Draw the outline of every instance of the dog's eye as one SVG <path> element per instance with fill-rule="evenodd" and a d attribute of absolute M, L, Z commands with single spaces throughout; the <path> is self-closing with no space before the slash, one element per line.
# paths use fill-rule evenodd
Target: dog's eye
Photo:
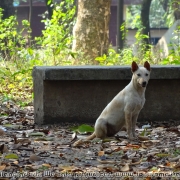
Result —
<path fill-rule="evenodd" d="M 146 76 L 148 76 L 147 72 L 145 75 Z"/>
<path fill-rule="evenodd" d="M 136 75 L 140 77 L 141 75 L 142 74 L 138 74 Z"/>

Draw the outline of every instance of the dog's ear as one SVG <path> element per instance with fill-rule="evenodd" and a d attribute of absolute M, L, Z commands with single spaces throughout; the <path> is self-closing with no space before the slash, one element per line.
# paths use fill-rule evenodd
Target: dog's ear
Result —
<path fill-rule="evenodd" d="M 150 65 L 147 60 L 144 64 L 144 66 L 149 72 L 150 70 Z"/>
<path fill-rule="evenodd" d="M 138 70 L 139 67 L 138 66 L 136 62 L 134 61 L 133 60 L 131 67 L 131 69 L 132 73 Z"/>

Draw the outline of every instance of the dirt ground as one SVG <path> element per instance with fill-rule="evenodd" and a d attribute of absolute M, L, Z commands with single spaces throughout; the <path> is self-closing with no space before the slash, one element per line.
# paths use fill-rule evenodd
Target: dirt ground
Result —
<path fill-rule="evenodd" d="M 32 105 L 23 109 L 10 102 L 7 102 L 0 105 L 0 110 L 1 114 L 0 119 L 0 142 L 1 140 L 0 147 L 1 154 L 0 165 L 0 179 L 72 179 L 76 180 L 81 179 L 142 179 L 150 180 L 153 179 L 179 179 L 180 175 L 180 121 L 169 120 L 167 123 L 162 120 L 158 122 L 138 122 L 136 130 L 139 139 L 135 141 L 129 141 L 126 135 L 126 131 L 121 131 L 113 138 L 107 138 L 103 140 L 96 138 L 91 141 L 84 141 L 79 147 L 74 147 L 73 144 L 78 138 L 86 137 L 89 133 L 80 134 L 71 130 L 71 127 L 81 125 L 76 123 L 72 124 L 65 123 L 56 125 L 47 125 L 39 126 L 34 123 L 33 109 Z"/>

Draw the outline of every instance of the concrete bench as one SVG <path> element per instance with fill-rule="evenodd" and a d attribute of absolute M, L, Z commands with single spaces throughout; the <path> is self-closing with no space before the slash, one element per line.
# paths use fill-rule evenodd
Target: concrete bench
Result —
<path fill-rule="evenodd" d="M 35 122 L 39 124 L 50 124 L 64 122 L 77 122 L 82 123 L 95 122 L 97 118 L 105 107 L 119 91 L 120 91 L 130 82 L 132 74 L 129 66 L 59 66 L 53 67 L 38 66 L 33 68 L 34 96 Z M 139 116 L 138 121 L 152 120 L 153 121 L 168 121 L 169 119 L 180 120 L 180 66 L 152 66 L 151 78 L 146 91 L 146 103 Z"/>

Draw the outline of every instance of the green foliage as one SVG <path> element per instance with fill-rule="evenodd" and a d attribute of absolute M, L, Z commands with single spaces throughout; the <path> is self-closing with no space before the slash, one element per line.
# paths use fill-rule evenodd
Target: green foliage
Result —
<path fill-rule="evenodd" d="M 109 65 L 120 64 L 120 54 L 116 53 L 116 51 L 112 48 L 111 47 L 108 51 L 108 55 L 106 55 L 104 54 L 103 56 L 95 58 L 95 60 L 99 62 L 100 65 L 107 65 L 107 66 Z"/>
<path fill-rule="evenodd" d="M 173 20 L 171 14 L 172 16 L 173 11 L 171 7 L 171 4 L 169 4 L 169 8 L 167 8 L 166 12 L 163 8 L 163 2 L 160 0 L 152 0 L 151 4 L 149 17 L 150 21 L 150 27 L 153 28 L 158 28 L 169 27 L 171 22 L 173 22 L 171 21 L 172 19 Z M 139 26 L 140 20 L 139 22 L 141 11 L 141 6 L 140 4 L 138 5 L 131 5 L 127 7 L 127 15 L 126 13 L 127 19 L 127 27 L 132 28 L 137 28 L 135 27 Z M 170 16 L 171 18 L 171 20 L 170 21 Z"/>
<path fill-rule="evenodd" d="M 127 39 L 128 30 L 126 26 L 127 26 L 126 23 L 127 22 L 125 22 L 121 25 L 120 30 L 122 33 L 122 40 L 124 41 L 123 44 L 124 42 L 124 47 L 128 46 L 127 45 L 127 43 L 126 45 L 127 41 L 126 37 Z"/>
<path fill-rule="evenodd" d="M 66 1 L 62 1 L 58 6 L 58 4 L 54 4 L 54 8 L 52 18 L 50 19 L 46 18 L 45 14 L 44 16 L 44 20 L 41 21 L 45 24 L 45 30 L 42 31 L 43 36 L 41 37 L 36 38 L 37 43 L 41 46 L 45 52 L 45 53 L 51 57 L 53 57 L 54 63 L 54 65 L 57 65 L 63 61 L 63 58 L 62 60 L 57 62 L 57 58 L 59 61 L 58 55 L 61 54 L 61 59 L 63 55 L 67 59 L 67 55 L 71 55 L 72 54 L 70 50 L 69 50 L 71 46 L 72 42 L 72 28 L 74 24 L 74 17 L 76 9 L 75 10 L 74 1 L 72 0 L 64 0 Z M 51 3 L 50 1 L 47 3 Z"/>
<path fill-rule="evenodd" d="M 5 158 L 6 159 L 18 159 L 18 156 L 16 154 L 10 153 L 6 155 Z"/>
<path fill-rule="evenodd" d="M 9 18 L 3 19 L 3 11 L 0 7 L 0 32 L 1 30 L 0 39 L 0 52 L 4 59 L 5 60 L 16 60 L 17 56 L 18 56 L 17 51 L 21 49 L 25 46 L 27 39 L 29 35 L 28 33 L 30 33 L 29 26 L 28 22 L 25 19 L 22 23 L 22 28 L 19 32 L 17 28 L 18 22 L 16 18 L 16 16 L 10 16 Z M 26 30 L 27 31 L 26 35 L 23 36 L 23 34 Z"/>
<path fill-rule="evenodd" d="M 160 64 L 167 65 L 167 64 L 176 65 L 180 65 L 180 26 L 178 26 L 176 30 L 173 33 L 173 38 L 170 40 L 172 41 L 169 45 L 170 49 L 171 49 L 168 56 L 161 61 Z"/>
<path fill-rule="evenodd" d="M 117 52 L 113 49 L 109 49 L 108 54 L 109 55 L 104 55 L 100 57 L 97 57 L 95 60 L 99 62 L 100 65 L 122 65 L 131 64 L 132 61 L 136 61 L 137 63 L 141 63 L 146 60 L 150 61 L 151 62 L 152 55 L 151 51 L 152 47 L 152 45 L 147 45 L 144 41 L 144 39 L 148 39 L 149 37 L 146 35 L 144 35 L 141 33 L 143 28 L 145 28 L 140 24 L 142 23 L 137 24 L 136 22 L 136 29 L 137 27 L 138 29 L 135 36 L 136 40 L 136 43 L 131 47 L 125 47 L 124 49 L 120 50 L 119 49 L 119 53 L 115 53 Z M 125 29 L 124 24 L 123 25 L 120 30 L 124 30 Z M 136 52 L 136 53 L 132 51 L 135 50 Z M 138 16 L 137 19 L 139 18 Z M 135 20 L 136 21 L 136 17 Z"/>
<path fill-rule="evenodd" d="M 79 133 L 82 134 L 90 132 L 94 132 L 94 128 L 88 125 L 84 124 L 81 125 L 77 127 L 76 125 L 76 127 L 72 127 L 71 130 Z"/>
<path fill-rule="evenodd" d="M 101 65 L 125 65 L 129 64 L 134 60 L 136 59 L 133 57 L 133 53 L 131 48 L 124 48 L 124 49 L 119 51 L 119 53 L 115 53 L 117 52 L 112 48 L 111 47 L 108 51 L 108 55 L 104 55 L 100 57 L 97 57 L 95 60 Z"/>
<path fill-rule="evenodd" d="M 180 154 L 180 150 L 178 149 L 174 149 L 174 153 L 173 151 L 174 156 L 179 156 Z"/>
<path fill-rule="evenodd" d="M 12 16 L 6 19 L 2 20 L 2 10 L 0 10 L 0 32 L 1 30 L 0 39 L 0 62 L 0 79 L 1 84 L 0 89 L 0 102 L 9 100 L 13 100 L 21 106 L 25 106 L 32 102 L 33 97 L 32 86 L 32 70 L 34 66 L 49 65 L 69 65 L 73 64 L 73 60 L 68 60 L 68 56 L 75 56 L 71 51 L 72 36 L 71 29 L 73 25 L 74 21 L 73 17 L 75 12 L 75 8 L 73 5 L 73 0 L 65 0 L 59 5 L 55 4 L 55 9 L 54 10 L 52 19 L 50 20 L 44 17 L 44 21 L 46 28 L 43 32 L 43 36 L 36 39 L 39 47 L 32 45 L 33 46 L 28 46 L 31 39 L 31 31 L 29 22 L 26 20 L 22 20 L 22 28 L 18 30 L 18 23 L 16 17 Z"/>

